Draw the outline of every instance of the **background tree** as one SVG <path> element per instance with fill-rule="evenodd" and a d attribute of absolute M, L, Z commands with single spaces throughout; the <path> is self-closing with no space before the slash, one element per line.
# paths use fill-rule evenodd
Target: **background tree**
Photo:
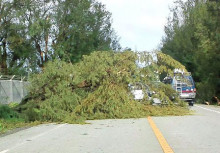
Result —
<path fill-rule="evenodd" d="M 111 13 L 107 11 L 104 5 L 99 2 L 92 0 L 86 0 L 82 1 L 78 0 L 67 0 L 63 1 L 60 1 L 56 8 L 56 12 L 54 20 L 55 20 L 54 37 L 53 41 L 54 45 L 53 46 L 55 53 L 59 58 L 63 58 L 68 61 L 75 62 L 81 59 L 82 55 L 87 54 L 94 50 L 109 50 L 114 49 L 114 50 L 118 49 L 118 40 L 116 35 L 111 27 Z"/>
<path fill-rule="evenodd" d="M 10 48 L 9 50 L 10 41 L 9 41 L 11 34 L 11 30 L 13 26 L 14 12 L 12 11 L 13 5 L 12 3 L 6 0 L 0 0 L 0 55 L 1 63 L 0 61 L 1 67 L 1 73 L 5 73 L 6 74 L 8 73 L 7 60 L 8 59 L 11 52 Z"/>
<path fill-rule="evenodd" d="M 31 47 L 29 51 L 30 53 L 29 57 L 32 57 L 32 59 L 29 59 L 33 65 L 40 67 L 43 67 L 44 63 L 48 60 L 52 53 L 50 47 L 51 49 L 51 41 L 50 43 L 53 21 L 52 23 L 51 16 L 55 13 L 54 10 L 55 5 L 54 1 L 48 0 L 47 1 L 43 0 L 25 0 L 21 1 L 17 1 L 16 4 L 16 10 L 18 14 L 19 14 L 18 19 L 20 23 L 24 28 L 23 31 L 24 35 L 24 39 L 28 42 Z"/>
<path fill-rule="evenodd" d="M 111 15 L 101 3 L 94 0 L 30 0 L 0 0 L 0 21 L 1 25 L 0 30 L 1 35 L 0 36 L 1 74 L 25 74 L 28 69 L 32 71 L 37 71 L 41 70 L 46 62 L 56 58 L 70 62 L 78 62 L 82 57 L 82 55 L 88 54 L 95 50 L 116 50 L 120 47 L 117 36 L 111 26 L 112 21 L 111 19 Z"/>
<path fill-rule="evenodd" d="M 220 65 L 219 61 L 220 57 L 220 47 L 219 42 L 220 38 L 219 31 L 220 24 L 219 11 L 220 2 L 200 0 L 200 1 L 189 0 L 185 2 L 181 0 L 175 2 L 176 6 L 172 9 L 171 8 L 172 16 L 168 19 L 168 23 L 165 27 L 165 31 L 166 35 L 163 40 L 163 44 L 162 51 L 170 55 L 177 60 L 185 65 L 188 70 L 191 71 L 194 77 L 197 82 L 198 92 L 199 97 L 204 100 L 210 100 L 214 96 L 220 96 L 219 88 L 220 82 Z"/>

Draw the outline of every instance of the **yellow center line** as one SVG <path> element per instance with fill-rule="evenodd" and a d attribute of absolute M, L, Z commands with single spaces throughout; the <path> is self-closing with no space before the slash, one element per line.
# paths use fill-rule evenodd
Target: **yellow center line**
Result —
<path fill-rule="evenodd" d="M 167 142 L 166 140 L 160 131 L 157 127 L 155 123 L 154 122 L 151 117 L 149 117 L 147 118 L 149 123 L 151 127 L 154 132 L 154 133 L 156 136 L 164 152 L 165 153 L 174 153 L 174 152 Z"/>

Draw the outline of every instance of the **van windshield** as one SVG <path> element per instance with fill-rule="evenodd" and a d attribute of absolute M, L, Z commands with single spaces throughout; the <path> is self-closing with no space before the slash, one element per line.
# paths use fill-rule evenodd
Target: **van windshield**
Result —
<path fill-rule="evenodd" d="M 185 84 L 186 82 L 187 86 L 194 86 L 194 84 L 193 80 L 191 76 L 184 76 L 184 77 L 186 81 Z"/>
<path fill-rule="evenodd" d="M 183 84 L 181 85 L 186 87 L 187 86 L 194 86 L 194 82 L 192 78 L 192 76 L 188 75 L 179 75 L 175 77 L 175 80 L 178 80 Z"/>

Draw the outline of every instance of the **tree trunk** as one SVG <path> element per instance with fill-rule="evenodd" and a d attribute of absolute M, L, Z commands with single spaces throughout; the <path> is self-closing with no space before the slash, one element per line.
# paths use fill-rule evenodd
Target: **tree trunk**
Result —
<path fill-rule="evenodd" d="M 45 61 L 46 63 L 48 59 L 47 55 L 48 51 L 48 39 L 49 37 L 48 32 L 45 37 L 45 53 L 44 51 L 45 55 Z"/>
<path fill-rule="evenodd" d="M 4 42 L 6 41 L 2 42 L 3 50 L 3 54 L 0 56 L 2 56 L 1 59 L 2 59 L 1 64 L 1 73 L 8 75 L 6 74 L 8 74 L 7 63 L 7 53 L 6 46 L 6 42 Z"/>
<path fill-rule="evenodd" d="M 43 51 L 42 51 L 40 46 L 38 42 L 35 40 L 35 46 L 37 50 L 40 55 L 40 61 L 39 65 L 42 69 L 43 68 L 44 62 L 44 57 L 43 59 L 44 54 L 43 56 Z"/>

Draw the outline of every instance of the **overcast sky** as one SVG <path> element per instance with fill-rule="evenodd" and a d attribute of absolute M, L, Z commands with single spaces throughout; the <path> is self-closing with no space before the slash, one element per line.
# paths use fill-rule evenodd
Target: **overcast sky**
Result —
<path fill-rule="evenodd" d="M 173 5 L 173 0 L 98 0 L 106 5 L 107 10 L 112 13 L 113 27 L 117 33 L 120 38 L 120 43 L 124 49 L 126 47 L 132 48 L 132 50 L 143 51 L 150 51 L 157 48 L 161 41 L 162 37 L 164 34 L 164 26 L 169 15 L 169 7 Z"/>

